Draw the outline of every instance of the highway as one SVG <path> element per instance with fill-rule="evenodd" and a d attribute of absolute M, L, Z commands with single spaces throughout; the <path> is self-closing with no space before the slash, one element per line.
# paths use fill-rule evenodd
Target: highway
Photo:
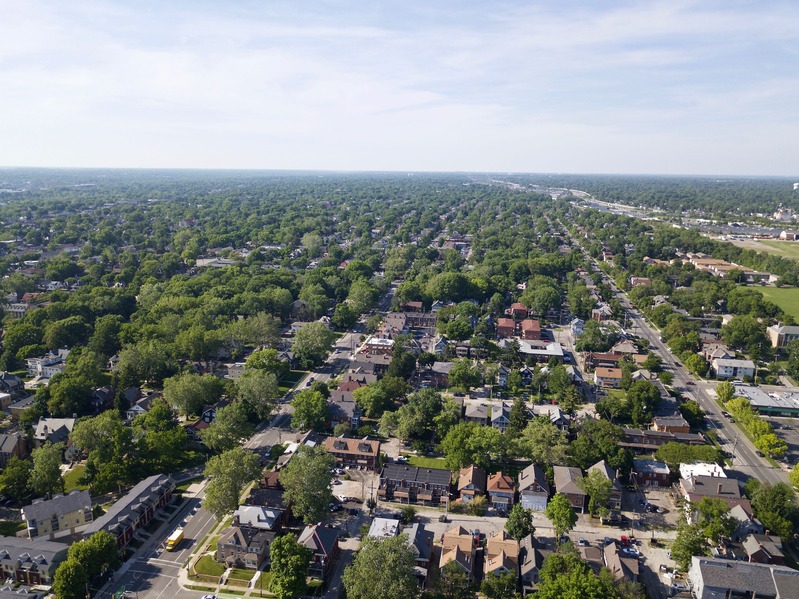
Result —
<path fill-rule="evenodd" d="M 757 455 L 755 447 L 733 422 L 728 421 L 722 414 L 722 410 L 715 400 L 715 382 L 698 381 L 685 368 L 660 339 L 659 334 L 630 302 L 625 293 L 618 288 L 613 280 L 602 273 L 604 281 L 611 286 L 628 316 L 629 330 L 640 337 L 647 339 L 652 350 L 662 358 L 664 366 L 670 369 L 674 374 L 673 387 L 694 397 L 706 413 L 716 431 L 719 442 L 726 450 L 733 454 L 733 466 L 729 470 L 740 473 L 742 478 L 754 477 L 761 481 L 770 483 L 787 482 L 787 475 L 781 469 L 773 467 L 763 458 Z M 561 223 L 562 230 L 571 240 L 574 246 L 580 249 L 588 259 L 598 270 L 599 266 L 594 258 L 588 254 Z"/>

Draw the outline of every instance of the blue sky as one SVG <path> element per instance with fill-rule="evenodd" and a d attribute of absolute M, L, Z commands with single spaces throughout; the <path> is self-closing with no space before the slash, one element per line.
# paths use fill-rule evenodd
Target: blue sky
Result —
<path fill-rule="evenodd" d="M 715 174 L 799 176 L 799 2 L 671 1 L 381 2 L 162 1 L 148 2 L 0 0 L 0 166 L 163 167 L 369 170 Z"/>

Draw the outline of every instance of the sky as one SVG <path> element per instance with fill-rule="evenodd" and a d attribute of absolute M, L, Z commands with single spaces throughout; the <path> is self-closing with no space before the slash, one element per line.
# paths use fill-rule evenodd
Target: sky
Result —
<path fill-rule="evenodd" d="M 676 0 L 420 1 L 135 0 L 119 1 L 0 0 L 0 166 L 16 166 L 534 172 L 799 176 L 799 1 Z"/>

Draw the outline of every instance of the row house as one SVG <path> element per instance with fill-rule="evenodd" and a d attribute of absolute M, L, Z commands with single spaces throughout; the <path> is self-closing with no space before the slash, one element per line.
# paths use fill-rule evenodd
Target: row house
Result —
<path fill-rule="evenodd" d="M 685 500 L 691 503 L 698 503 L 705 497 L 722 499 L 730 508 L 739 505 L 750 514 L 752 513 L 751 505 L 748 499 L 742 497 L 740 486 L 737 480 L 728 478 L 705 476 L 694 476 L 687 478 L 681 478 L 679 483 L 680 492 Z"/>
<path fill-rule="evenodd" d="M 638 452 L 651 452 L 658 447 L 670 442 L 674 442 L 683 443 L 689 445 L 705 445 L 705 439 L 703 435 L 698 433 L 676 433 L 641 429 L 623 428 L 624 438 L 619 443 L 620 447 L 628 448 Z"/>
<path fill-rule="evenodd" d="M 423 313 L 409 312 L 405 312 L 407 326 L 413 329 L 430 329 L 435 330 L 437 323 L 437 314 L 432 312 Z"/>
<path fill-rule="evenodd" d="M 667 487 L 671 485 L 671 471 L 666 463 L 653 460 L 643 459 L 634 459 L 631 474 L 631 478 L 633 482 L 640 486 L 649 487 Z"/>
<path fill-rule="evenodd" d="M 326 437 L 324 444 L 325 448 L 335 459 L 338 466 L 345 467 L 349 467 L 364 468 L 370 470 L 375 470 L 379 464 L 379 456 L 380 442 L 376 440 L 360 439 L 352 439 L 341 437 Z"/>
<path fill-rule="evenodd" d="M 755 599 L 764 598 L 785 599 L 796 597 L 799 586 L 799 574 L 796 570 L 783 566 L 705 557 L 693 556 L 688 574 L 692 595 L 697 599 L 736 598 Z"/>
<path fill-rule="evenodd" d="M 79 528 L 93 521 L 91 497 L 88 490 L 76 490 L 67 495 L 56 495 L 48 500 L 38 499 L 21 509 L 22 520 L 26 523 L 27 538 L 48 537 L 52 540 L 57 534 L 65 531 L 69 534 L 73 534 Z"/>
<path fill-rule="evenodd" d="M 133 537 L 136 531 L 147 526 L 154 516 L 164 508 L 171 501 L 175 487 L 174 481 L 167 475 L 160 474 L 151 476 L 135 485 L 128 493 L 111 506 L 105 514 L 91 523 L 84 531 L 83 536 L 87 538 L 99 530 L 106 530 L 117 538 L 117 543 L 119 548 L 126 546 Z"/>
<path fill-rule="evenodd" d="M 448 469 L 424 468 L 399 464 L 388 464 L 382 469 L 378 491 L 379 498 L 388 501 L 395 500 L 405 503 L 419 503 L 425 505 L 438 505 L 442 499 L 448 499 L 451 483 L 451 473 Z"/>
<path fill-rule="evenodd" d="M 0 566 L 6 579 L 11 579 L 20 584 L 33 586 L 40 585 L 50 586 L 55 572 L 62 561 L 66 559 L 68 545 L 61 543 L 16 537 L 0 537 Z"/>

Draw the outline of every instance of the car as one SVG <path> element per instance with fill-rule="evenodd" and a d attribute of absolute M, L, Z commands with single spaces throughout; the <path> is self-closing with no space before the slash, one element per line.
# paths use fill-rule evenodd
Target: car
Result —
<path fill-rule="evenodd" d="M 343 503 L 347 502 L 348 498 L 346 496 L 342 495 L 337 495 L 336 498 L 342 503 Z"/>
<path fill-rule="evenodd" d="M 343 475 L 345 471 L 341 468 L 334 468 L 332 471 L 333 474 L 338 475 Z"/>
<path fill-rule="evenodd" d="M 695 383 L 692 381 L 688 381 L 687 380 L 686 385 L 691 386 L 695 386 Z"/>
<path fill-rule="evenodd" d="M 587 547 L 588 545 L 588 543 L 585 538 L 581 537 L 579 537 L 578 541 L 578 545 L 582 547 Z"/>
<path fill-rule="evenodd" d="M 605 545 L 609 545 L 615 541 L 612 538 L 608 537 L 604 537 L 604 543 Z"/>
<path fill-rule="evenodd" d="M 559 542 L 562 544 L 568 542 L 570 542 L 570 538 L 568 536 L 564 535 L 562 535 Z"/>
<path fill-rule="evenodd" d="M 341 510 L 342 508 L 341 504 L 331 503 L 329 507 L 329 508 L 331 512 L 336 512 Z"/>
<path fill-rule="evenodd" d="M 673 582 L 671 586 L 671 588 L 675 590 L 676 591 L 686 591 L 687 589 L 686 585 L 683 584 L 678 582 Z"/>
<path fill-rule="evenodd" d="M 207 594 L 203 596 L 202 599 L 217 599 L 217 596 L 214 594 Z"/>
<path fill-rule="evenodd" d="M 640 552 L 635 548 L 631 546 L 627 547 L 622 548 L 622 553 L 633 557 L 638 557 L 640 556 Z"/>
<path fill-rule="evenodd" d="M 338 479 L 333 479 L 331 482 L 331 484 L 336 485 L 340 485 L 343 483 Z"/>
<path fill-rule="evenodd" d="M 396 464 L 397 463 L 403 464 L 408 462 L 408 458 L 405 456 L 398 456 L 395 460 Z"/>

